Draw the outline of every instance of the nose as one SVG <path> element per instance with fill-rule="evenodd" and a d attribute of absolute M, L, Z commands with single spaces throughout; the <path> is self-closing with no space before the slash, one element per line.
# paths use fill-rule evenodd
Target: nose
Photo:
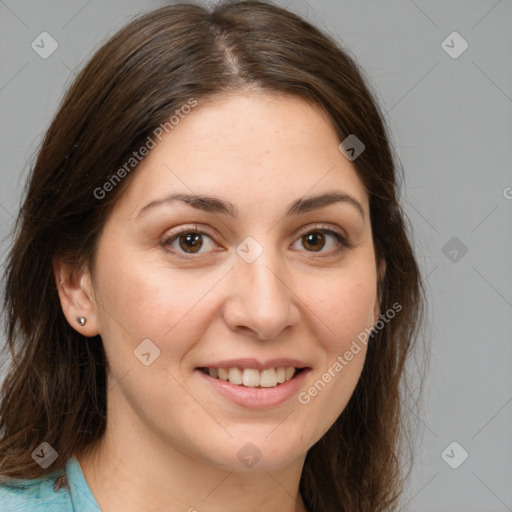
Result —
<path fill-rule="evenodd" d="M 279 258 L 266 249 L 254 262 L 248 263 L 241 258 L 237 256 L 231 273 L 229 286 L 229 295 L 224 308 L 224 320 L 231 330 L 244 334 L 248 334 L 261 339 L 271 339 L 279 337 L 282 331 L 298 324 L 299 318 L 299 311 L 297 307 L 297 297 L 286 281 L 286 274 L 283 270 L 283 266 Z"/>

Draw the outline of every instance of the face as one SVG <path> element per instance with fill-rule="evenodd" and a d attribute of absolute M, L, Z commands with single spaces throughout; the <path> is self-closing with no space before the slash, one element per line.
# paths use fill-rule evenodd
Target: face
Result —
<path fill-rule="evenodd" d="M 95 324 L 102 337 L 109 363 L 109 389 L 114 422 L 130 425 L 140 437 L 225 468 L 241 470 L 248 466 L 248 457 L 259 457 L 259 469 L 278 468 L 300 458 L 326 432 L 346 406 L 362 371 L 367 346 L 356 337 L 373 326 L 378 316 L 377 273 L 369 213 L 368 198 L 352 164 L 338 149 L 339 142 L 326 116 L 300 98 L 239 92 L 204 104 L 200 103 L 165 136 L 140 164 L 108 220 L 100 238 L 90 285 L 95 301 Z"/>

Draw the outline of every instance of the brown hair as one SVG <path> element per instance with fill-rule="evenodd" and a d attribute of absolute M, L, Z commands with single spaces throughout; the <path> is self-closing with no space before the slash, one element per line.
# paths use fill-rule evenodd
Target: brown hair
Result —
<path fill-rule="evenodd" d="M 330 38 L 296 15 L 262 1 L 228 1 L 209 8 L 190 3 L 165 6 L 135 19 L 99 48 L 68 90 L 42 142 L 15 228 L 15 238 L 6 266 L 4 301 L 7 343 L 13 359 L 3 385 L 0 412 L 0 476 L 15 478 L 38 477 L 62 467 L 73 453 L 93 444 L 103 435 L 106 423 L 106 360 L 100 336 L 86 339 L 68 324 L 61 309 L 51 264 L 56 257 L 93 268 L 95 248 L 107 216 L 132 176 L 126 176 L 101 200 L 94 195 L 171 114 L 193 98 L 201 101 L 221 93 L 253 87 L 267 91 L 298 95 L 325 109 L 341 141 L 353 133 L 367 146 L 353 164 L 369 195 L 372 230 L 377 261 L 385 261 L 388 267 L 379 285 L 381 313 L 398 303 L 402 311 L 371 336 L 362 374 L 348 405 L 326 434 L 308 451 L 299 487 L 307 508 L 313 512 L 395 510 L 405 480 L 401 460 L 404 421 L 403 390 L 405 363 L 418 336 L 424 303 L 422 283 L 399 202 L 400 185 L 383 118 L 354 59 Z M 58 452 L 59 458 L 45 471 L 32 459 L 31 452 L 44 440 Z"/>

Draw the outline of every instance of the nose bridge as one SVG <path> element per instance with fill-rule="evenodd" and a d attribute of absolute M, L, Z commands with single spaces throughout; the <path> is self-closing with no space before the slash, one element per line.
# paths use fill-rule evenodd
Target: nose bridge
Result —
<path fill-rule="evenodd" d="M 291 292 L 285 283 L 285 275 L 283 262 L 277 248 L 263 245 L 253 239 L 246 240 L 237 247 L 237 255 L 233 270 L 233 286 L 231 290 L 230 304 L 226 311 L 226 320 L 233 329 L 249 329 L 263 338 L 271 338 L 277 336 L 285 327 L 294 323 L 292 316 Z"/>

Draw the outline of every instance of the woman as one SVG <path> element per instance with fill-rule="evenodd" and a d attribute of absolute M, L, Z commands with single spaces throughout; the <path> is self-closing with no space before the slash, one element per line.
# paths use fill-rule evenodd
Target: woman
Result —
<path fill-rule="evenodd" d="M 420 276 L 397 199 L 399 184 L 382 117 L 354 61 L 330 39 L 302 19 L 267 2 L 225 2 L 210 9 L 192 4 L 170 5 L 137 18 L 99 49 L 72 85 L 46 135 L 31 176 L 6 271 L 7 342 L 14 360 L 4 383 L 0 413 L 3 436 L 0 443 L 3 509 L 71 510 L 140 511 L 152 510 L 301 512 L 395 510 L 402 487 L 402 389 L 405 364 L 417 335 L 423 303 Z"/>

